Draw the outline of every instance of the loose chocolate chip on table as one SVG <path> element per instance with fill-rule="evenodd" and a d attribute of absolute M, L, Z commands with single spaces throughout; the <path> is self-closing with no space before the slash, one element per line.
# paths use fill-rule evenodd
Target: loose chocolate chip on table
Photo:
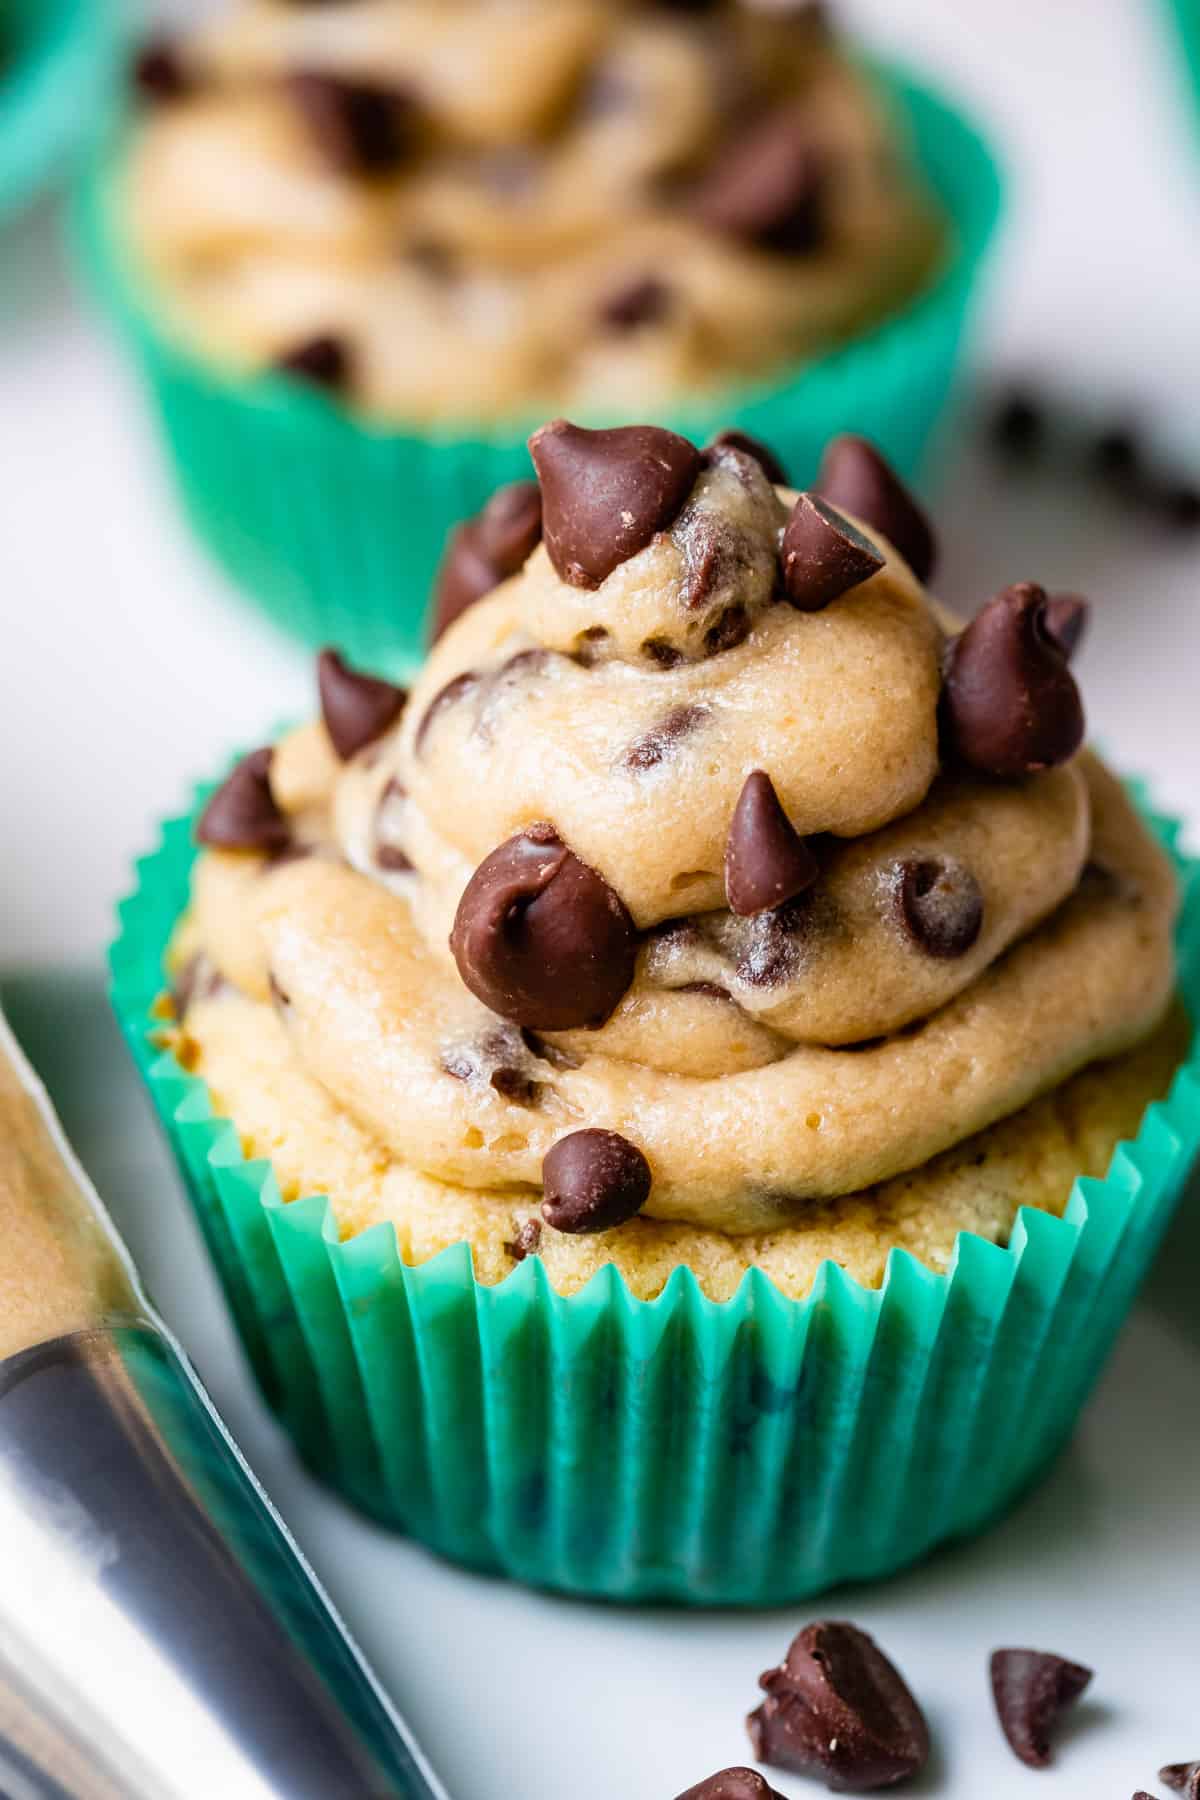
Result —
<path fill-rule="evenodd" d="M 410 90 L 348 80 L 320 71 L 301 70 L 288 77 L 287 86 L 321 151 L 336 168 L 365 175 L 387 172 L 395 168 L 409 150 L 416 102 Z"/>
<path fill-rule="evenodd" d="M 978 883 L 970 871 L 955 859 L 942 857 L 905 861 L 896 868 L 894 889 L 897 912 L 907 932 L 919 948 L 934 958 L 951 959 L 965 954 L 977 940 L 983 922 L 983 899 Z"/>
<path fill-rule="evenodd" d="M 973 768 L 1002 778 L 1034 774 L 1068 760 L 1082 743 L 1085 725 L 1081 699 L 1061 645 L 1046 628 L 1047 594 L 1038 584 L 1020 583 L 997 594 L 950 645 L 943 691 L 943 714 L 950 748 Z"/>
<path fill-rule="evenodd" d="M 345 388 L 350 376 L 350 355 L 345 340 L 333 333 L 323 333 L 302 341 L 280 354 L 275 361 L 276 369 L 320 387 L 335 390 Z"/>
<path fill-rule="evenodd" d="M 1078 1699 L 1092 1679 L 1092 1671 L 1055 1654 L 1026 1649 L 1000 1649 L 991 1654 L 990 1673 L 994 1703 L 1004 1735 L 1015 1755 L 1031 1768 L 1047 1767 L 1051 1760 L 1050 1737 L 1059 1715 Z"/>
<path fill-rule="evenodd" d="M 777 486 L 789 486 L 787 473 L 779 459 L 771 449 L 753 436 L 734 429 L 728 429 L 718 434 L 707 447 L 705 454 L 725 448 L 741 451 L 758 462 L 768 481 Z"/>
<path fill-rule="evenodd" d="M 552 563 L 562 580 L 582 588 L 595 588 L 620 564 L 636 554 L 676 518 L 701 468 L 700 452 L 683 437 L 658 427 L 637 425 L 604 430 L 585 430 L 560 419 L 540 428 L 528 442 L 541 487 L 545 543 Z"/>
<path fill-rule="evenodd" d="M 621 767 L 639 773 L 650 770 L 664 761 L 678 742 L 699 727 L 710 716 L 708 707 L 699 702 L 674 708 L 645 733 L 631 743 L 621 759 Z"/>
<path fill-rule="evenodd" d="M 172 101 L 182 98 L 194 89 L 194 78 L 188 69 L 180 51 L 167 40 L 156 39 L 147 44 L 134 58 L 131 71 L 133 86 L 143 98 L 156 102 Z"/>
<path fill-rule="evenodd" d="M 1200 1800 L 1200 1760 L 1163 1766 L 1159 1771 L 1159 1779 L 1170 1789 L 1183 1795 L 1185 1800 Z"/>
<path fill-rule="evenodd" d="M 464 984 L 491 1010 L 530 1029 L 554 1031 L 602 1024 L 612 1013 L 633 980 L 636 945 L 635 926 L 619 896 L 598 873 L 573 854 L 549 826 L 534 826 L 497 847 L 477 868 L 461 896 L 449 942 Z"/>
<path fill-rule="evenodd" d="M 406 690 L 382 679 L 351 670 L 336 649 L 326 648 L 320 652 L 318 659 L 318 686 L 322 717 L 328 735 L 339 758 L 346 762 L 386 732 L 401 715 L 407 700 Z"/>
<path fill-rule="evenodd" d="M 723 1770 L 693 1786 L 678 1796 L 676 1800 L 783 1800 L 777 1791 L 769 1785 L 764 1777 L 756 1771 L 740 1765 Z"/>
<path fill-rule="evenodd" d="M 643 325 L 661 321 L 670 310 L 672 295 L 669 285 L 654 276 L 645 276 L 629 281 L 606 298 L 599 309 L 601 323 L 617 331 L 631 331 Z"/>
<path fill-rule="evenodd" d="M 778 907 L 812 885 L 820 871 L 812 850 L 791 825 L 767 773 L 758 769 L 747 776 L 734 810 L 725 846 L 725 888 L 730 910 L 744 917 Z"/>
<path fill-rule="evenodd" d="M 847 1622 L 828 1621 L 811 1624 L 794 1639 L 782 1663 L 759 1677 L 767 1698 L 747 1720 L 756 1760 L 821 1778 L 834 1792 L 866 1792 L 893 1784 L 917 1773 L 928 1759 L 930 1744 L 924 1715 L 896 1669 L 868 1635 Z"/>
<path fill-rule="evenodd" d="M 824 235 L 827 158 L 814 139 L 811 119 L 803 106 L 786 106 L 751 127 L 720 150 L 692 197 L 692 212 L 707 229 L 786 254 L 806 254 L 818 248 Z"/>
<path fill-rule="evenodd" d="M 988 423 L 988 434 L 993 447 L 1003 455 L 1015 460 L 1030 458 L 1041 448 L 1045 433 L 1045 421 L 1042 407 L 1032 395 L 1018 388 L 1002 397 L 994 409 Z"/>
<path fill-rule="evenodd" d="M 1090 614 L 1090 606 L 1087 600 L 1078 594 L 1064 592 L 1048 595 L 1044 627 L 1070 660 L 1086 632 Z"/>
<path fill-rule="evenodd" d="M 643 1153 L 621 1134 L 609 1130 L 590 1128 L 568 1134 L 553 1145 L 543 1160 L 543 1218 L 555 1229 L 572 1235 L 610 1230 L 634 1217 L 650 1194 L 651 1172 Z"/>
<path fill-rule="evenodd" d="M 821 611 L 833 601 L 880 571 L 886 560 L 866 538 L 830 504 L 812 493 L 799 495 L 782 537 L 781 556 L 784 593 L 790 604 L 800 611 L 811 612 Z"/>
<path fill-rule="evenodd" d="M 451 535 L 438 576 L 430 641 L 435 642 L 455 619 L 504 580 L 518 572 L 541 539 L 542 530 L 542 497 L 536 481 L 518 481 L 498 488 L 479 515 L 459 525 Z"/>
<path fill-rule="evenodd" d="M 288 822 L 277 805 L 270 786 L 269 773 L 273 752 L 269 745 L 245 756 L 206 803 L 196 827 L 196 840 L 212 847 L 269 851 L 281 850 L 289 841 L 290 833 Z"/>
<path fill-rule="evenodd" d="M 538 1251 L 541 1242 L 542 1228 L 540 1221 L 529 1218 L 520 1225 L 514 1239 L 505 1242 L 503 1247 L 512 1260 L 519 1263 Z"/>
<path fill-rule="evenodd" d="M 937 554 L 935 538 L 927 518 L 906 487 L 873 445 L 861 437 L 845 435 L 833 439 L 826 450 L 812 491 L 880 532 L 907 562 L 917 580 L 926 583 L 934 569 Z"/>

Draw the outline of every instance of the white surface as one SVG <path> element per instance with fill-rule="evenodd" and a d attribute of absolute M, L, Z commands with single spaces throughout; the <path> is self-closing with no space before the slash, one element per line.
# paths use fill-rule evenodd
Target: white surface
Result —
<path fill-rule="evenodd" d="M 180 530 L 146 420 L 115 353 L 69 293 L 51 222 L 43 215 L 0 246 L 0 843 L 0 965 L 75 964 L 89 977 L 11 984 L 12 1009 L 161 1305 L 193 1352 L 227 1418 L 459 1800 L 665 1800 L 704 1774 L 747 1755 L 739 1718 L 754 1699 L 754 1680 L 814 1608 L 740 1616 L 587 1608 L 463 1575 L 356 1520 L 301 1474 L 249 1385 L 179 1193 L 105 1015 L 97 969 L 113 903 L 156 818 L 181 802 L 187 781 L 309 700 L 309 661 L 238 605 Z M 1176 1231 L 1073 1450 L 1041 1493 L 989 1537 L 888 1585 L 819 1602 L 876 1630 L 926 1702 L 939 1744 L 938 1766 L 909 1793 L 1001 1800 L 1036 1792 L 1061 1800 L 1125 1800 L 1166 1759 L 1200 1754 L 1195 1625 L 1199 1580 L 1200 1193 Z M 1005 143 L 1014 186 L 1012 222 L 995 269 L 979 347 L 986 366 L 1045 374 L 1073 404 L 1096 416 L 1140 403 L 1155 436 L 1200 465 L 1200 137 L 1193 141 L 1151 0 L 859 0 L 843 9 L 972 99 Z M 966 605 L 1021 577 L 1089 592 L 1098 612 L 1081 670 L 1093 725 L 1122 764 L 1152 773 L 1163 801 L 1200 824 L 1196 683 L 1200 667 L 1200 539 L 1164 540 L 1070 481 L 997 481 L 967 442 L 948 433 L 932 493 L 945 547 L 942 592 Z M 984 1657 L 1000 1641 L 1041 1643 L 1095 1665 L 1099 1674 L 1052 1775 L 1031 1776 L 1000 1747 L 985 1691 Z M 780 1778 L 785 1794 L 820 1791 Z"/>

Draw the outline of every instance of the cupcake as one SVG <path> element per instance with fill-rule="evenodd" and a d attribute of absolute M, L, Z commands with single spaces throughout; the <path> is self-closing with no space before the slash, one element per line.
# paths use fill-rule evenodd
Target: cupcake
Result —
<path fill-rule="evenodd" d="M 136 1041 L 167 929 L 172 980 L 152 1082 L 223 1245 L 218 1257 L 310 1460 L 369 1509 L 457 1555 L 555 1585 L 615 1595 L 762 1601 L 889 1569 L 999 1510 L 1061 1443 L 1146 1264 L 1200 1132 L 1193 1077 L 1160 1108 L 1190 1042 L 1174 945 L 1180 887 L 1171 857 L 1093 752 L 1069 662 L 1086 618 L 1082 601 L 1023 582 L 993 597 L 963 630 L 925 591 L 937 551 L 928 521 L 877 451 L 857 437 L 831 443 L 811 492 L 784 488 L 772 453 L 737 434 L 702 449 L 661 427 L 585 430 L 558 420 L 530 439 L 538 483 L 501 496 L 454 540 L 439 591 L 441 633 L 411 693 L 322 653 L 319 718 L 242 760 L 199 812 L 190 895 L 185 854 L 150 865 L 116 960 L 119 1008 Z M 489 592 L 479 568 L 515 519 L 510 566 Z"/>
<path fill-rule="evenodd" d="M 560 410 L 597 421 L 638 415 L 690 421 L 700 437 L 768 411 L 795 473 L 816 463 L 818 394 L 800 384 L 820 374 L 844 421 L 876 430 L 904 462 L 913 458 L 944 396 L 969 278 L 995 207 L 994 184 L 977 144 L 929 99 L 881 82 L 847 55 L 822 8 L 721 0 L 700 7 L 565 0 L 416 5 L 400 0 L 309 9 L 243 3 L 187 41 L 153 47 L 136 64 L 138 108 L 107 169 L 95 223 L 105 264 L 135 296 L 189 493 L 204 511 L 208 462 L 224 463 L 222 546 L 266 588 L 287 587 L 289 616 L 311 637 L 343 627 L 342 648 L 365 655 L 416 649 L 419 621 L 402 613 L 393 588 L 399 542 L 417 592 L 425 592 L 447 528 L 507 477 L 525 473 L 528 424 Z M 204 404 L 191 425 L 178 387 L 187 372 Z M 839 348 L 863 345 L 861 367 L 843 368 Z"/>

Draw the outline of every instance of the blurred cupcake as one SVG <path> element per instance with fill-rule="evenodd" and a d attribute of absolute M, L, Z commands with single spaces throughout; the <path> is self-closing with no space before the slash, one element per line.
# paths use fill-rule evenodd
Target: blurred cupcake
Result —
<path fill-rule="evenodd" d="M 539 486 L 521 496 L 530 527 L 523 566 L 449 622 L 411 694 L 322 655 L 320 719 L 244 759 L 199 813 L 196 869 L 177 827 L 144 872 L 114 958 L 118 1007 L 175 1140 L 256 1362 L 312 1464 L 373 1512 L 453 1554 L 549 1584 L 613 1595 L 764 1602 L 888 1570 L 999 1511 L 1060 1446 L 1134 1292 L 1200 1139 L 1195 1071 L 1171 1084 L 1191 1039 L 1177 991 L 1197 1000 L 1200 899 L 1193 879 L 1176 963 L 1176 869 L 1119 784 L 1081 744 L 1084 714 L 1069 664 L 1083 603 L 1024 584 L 1003 591 L 963 631 L 924 592 L 936 551 L 928 523 L 887 465 L 860 439 L 833 443 L 810 494 L 775 485 L 771 453 L 741 439 L 705 451 L 656 427 L 587 431 L 557 421 L 531 439 Z M 159 1006 L 159 1063 L 145 1039 L 168 935 L 174 997 Z"/>
<path fill-rule="evenodd" d="M 970 281 L 995 208 L 995 178 L 975 138 L 925 94 L 873 78 L 845 54 L 820 6 L 773 7 L 732 0 L 696 7 L 609 4 L 606 0 L 472 0 L 456 6 L 359 0 L 329 8 L 247 4 L 190 41 L 147 51 L 136 68 L 141 109 L 93 195 L 92 240 L 160 391 L 194 511 L 213 521 L 224 556 L 308 635 L 335 632 L 359 656 L 417 648 L 416 621 L 395 602 L 396 550 L 419 591 L 427 586 L 447 526 L 524 468 L 528 422 L 561 411 L 593 419 L 638 415 L 685 421 L 699 437 L 731 424 L 767 426 L 796 477 L 809 474 L 821 442 L 838 426 L 872 430 L 904 464 L 911 463 L 945 394 Z"/>

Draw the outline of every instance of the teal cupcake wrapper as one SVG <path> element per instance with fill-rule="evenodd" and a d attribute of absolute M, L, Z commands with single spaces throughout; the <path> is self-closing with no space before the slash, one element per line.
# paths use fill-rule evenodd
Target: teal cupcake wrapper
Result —
<path fill-rule="evenodd" d="M 1182 47 L 1186 74 L 1190 85 L 1191 96 L 1200 115 L 1200 0 L 1164 0 L 1164 4 L 1173 16 L 1179 41 Z"/>
<path fill-rule="evenodd" d="M 844 1580 L 880 1577 L 985 1524 L 1009 1506 L 1063 1446 L 1149 1265 L 1200 1144 L 1200 1041 L 1132 1142 L 1119 1145 L 1105 1179 L 1078 1179 L 1062 1219 L 1022 1208 L 1007 1248 L 963 1233 L 945 1275 L 894 1249 L 880 1290 L 865 1289 L 828 1261 L 806 1300 L 788 1299 L 755 1269 L 725 1303 L 705 1298 L 690 1270 L 677 1268 L 657 1300 L 635 1300 L 610 1266 L 570 1298 L 555 1293 L 534 1256 L 493 1287 L 476 1282 L 466 1244 L 413 1268 L 402 1263 L 390 1223 L 340 1242 L 329 1201 L 316 1195 L 284 1203 L 269 1162 L 245 1159 L 234 1124 L 216 1114 L 208 1088 L 156 1045 L 152 1002 L 164 985 L 164 948 L 188 895 L 195 810 L 166 824 L 159 848 L 140 862 L 110 955 L 114 1008 L 171 1145 L 259 1383 L 311 1469 L 370 1514 L 458 1561 L 551 1588 L 613 1599 L 761 1605 L 801 1599 Z M 1200 865 L 1179 854 L 1173 822 L 1146 812 L 1175 859 L 1185 894 L 1178 939 L 1181 991 L 1200 1020 Z"/>
<path fill-rule="evenodd" d="M 314 645 L 332 641 L 365 665 L 401 670 L 422 654 L 426 597 L 449 529 L 480 506 L 498 485 L 531 473 L 524 439 L 539 420 L 473 436 L 392 431 L 358 422 L 327 396 L 276 376 L 236 379 L 207 363 L 171 333 L 122 239 L 119 217 L 123 137 L 118 132 L 78 193 L 76 238 L 90 283 L 122 331 L 159 415 L 184 508 L 198 534 L 237 584 L 285 629 Z M 773 444 L 796 481 L 810 479 L 826 441 L 839 431 L 859 431 L 877 442 L 904 473 L 913 470 L 950 389 L 972 292 L 1000 209 L 1000 182 L 989 152 L 972 127 L 936 95 L 893 71 L 880 76 L 923 174 L 951 222 L 953 252 L 935 284 L 882 324 L 788 380 L 679 411 L 663 420 L 701 442 L 733 424 Z"/>
<path fill-rule="evenodd" d="M 6 0 L 0 8 L 0 225 L 17 213 L 60 168 L 103 114 L 105 96 L 116 72 L 123 41 L 119 0 Z"/>

